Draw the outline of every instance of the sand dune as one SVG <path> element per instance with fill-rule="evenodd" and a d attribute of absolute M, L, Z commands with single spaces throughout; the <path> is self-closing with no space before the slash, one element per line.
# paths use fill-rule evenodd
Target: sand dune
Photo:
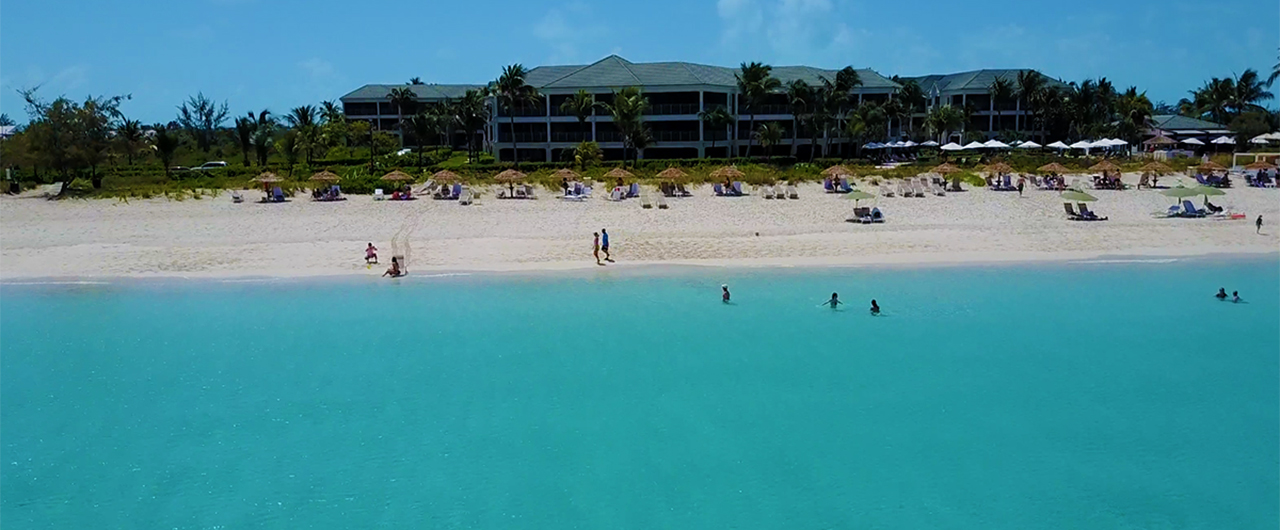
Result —
<path fill-rule="evenodd" d="M 1235 188 L 1213 201 L 1248 216 L 1243 221 L 1152 218 L 1173 202 L 1151 190 L 1090 191 L 1100 199 L 1090 207 L 1110 221 L 1087 223 L 1066 221 L 1057 193 L 1028 190 L 1026 195 L 977 189 L 941 197 L 872 199 L 889 218 L 881 225 L 846 224 L 854 203 L 812 184 L 800 186 L 800 200 L 767 200 L 759 195 L 736 198 L 714 197 L 709 187 L 696 188 L 694 198 L 667 199 L 671 209 L 641 209 L 640 200 L 567 202 L 545 192 L 535 201 L 497 200 L 488 192 L 475 207 L 440 201 L 376 202 L 364 195 L 335 203 L 317 203 L 301 198 L 285 204 L 232 203 L 229 196 L 181 201 L 44 200 L 32 195 L 0 198 L 0 278 L 127 276 L 290 276 L 380 274 L 383 268 L 366 269 L 362 259 L 365 244 L 372 241 L 388 259 L 393 234 L 405 234 L 411 251 L 410 272 L 470 270 L 530 270 L 596 267 L 591 251 L 591 232 L 608 227 L 618 266 L 653 263 L 760 266 L 1070 259 L 1112 255 L 1176 256 L 1216 253 L 1280 252 L 1280 190 Z M 1253 219 L 1264 215 L 1264 235 L 1254 234 Z"/>

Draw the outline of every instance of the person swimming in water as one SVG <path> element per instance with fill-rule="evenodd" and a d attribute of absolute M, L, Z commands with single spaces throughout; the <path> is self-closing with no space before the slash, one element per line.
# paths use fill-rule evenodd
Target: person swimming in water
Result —
<path fill-rule="evenodd" d="M 726 304 L 730 303 L 730 298 L 731 298 L 729 289 L 727 284 L 722 284 L 722 302 Z"/>
<path fill-rule="evenodd" d="M 1234 303 L 1238 303 L 1242 301 L 1238 294 L 1238 291 L 1233 291 L 1232 296 L 1232 300 Z"/>
<path fill-rule="evenodd" d="M 1224 300 L 1228 297 L 1225 291 L 1225 288 L 1220 288 L 1219 292 L 1214 296 L 1220 300 Z"/>
<path fill-rule="evenodd" d="M 838 293 L 833 292 L 831 297 L 829 301 L 822 305 L 829 305 L 832 309 L 836 309 L 838 305 L 842 303 L 838 299 Z"/>
<path fill-rule="evenodd" d="M 880 308 L 877 303 L 877 302 L 874 298 L 871 303 L 870 311 L 872 315 L 880 315 Z"/>

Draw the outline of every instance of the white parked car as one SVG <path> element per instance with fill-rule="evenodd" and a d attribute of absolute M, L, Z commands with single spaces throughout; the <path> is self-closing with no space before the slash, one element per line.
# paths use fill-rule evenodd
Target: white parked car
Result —
<path fill-rule="evenodd" d="M 219 169 L 227 167 L 227 162 L 223 161 L 210 161 L 191 169 L 197 171 L 202 171 L 215 169 Z"/>

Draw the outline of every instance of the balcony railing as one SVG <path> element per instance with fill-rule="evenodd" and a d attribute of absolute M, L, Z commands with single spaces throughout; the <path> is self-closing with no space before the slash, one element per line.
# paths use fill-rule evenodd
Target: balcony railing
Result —
<path fill-rule="evenodd" d="M 547 136 L 546 132 L 535 132 L 533 133 L 517 133 L 514 135 L 515 141 L 527 143 L 536 142 L 547 142 Z M 512 143 L 512 134 L 507 132 L 500 132 L 498 141 L 501 143 Z"/>
<path fill-rule="evenodd" d="M 699 113 L 698 104 L 694 103 L 689 103 L 685 104 L 654 104 L 644 113 L 647 115 L 693 115 Z"/>
<path fill-rule="evenodd" d="M 697 131 L 651 131 L 652 140 L 660 142 L 685 142 L 698 141 L 699 135 Z"/>
<path fill-rule="evenodd" d="M 741 106 L 739 114 L 739 118 L 748 117 L 753 113 L 756 115 L 783 115 L 790 114 L 791 110 L 789 105 L 781 104 L 766 104 L 753 107 Z"/>
<path fill-rule="evenodd" d="M 547 116 L 547 109 L 540 107 L 518 107 L 511 109 L 501 108 L 498 115 L 501 117 L 543 117 Z"/>
<path fill-rule="evenodd" d="M 590 140 L 591 136 L 590 132 L 558 132 L 552 131 L 551 136 L 552 142 L 573 143 L 581 142 Z"/>

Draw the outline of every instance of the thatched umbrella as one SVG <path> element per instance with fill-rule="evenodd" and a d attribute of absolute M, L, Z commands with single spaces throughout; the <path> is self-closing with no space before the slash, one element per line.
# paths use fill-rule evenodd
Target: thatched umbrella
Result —
<path fill-rule="evenodd" d="M 581 177 L 577 172 L 567 168 L 563 168 L 554 172 L 553 176 L 558 178 L 572 180 L 576 180 Z"/>
<path fill-rule="evenodd" d="M 309 180 L 321 182 L 336 182 L 340 180 L 340 176 L 328 170 L 324 170 L 311 176 Z"/>
<path fill-rule="evenodd" d="M 1200 165 L 1196 169 L 1207 172 L 1227 171 L 1227 168 L 1223 166 L 1212 161 L 1210 161 Z"/>
<path fill-rule="evenodd" d="M 854 172 L 847 167 L 846 166 L 837 164 L 829 167 L 821 172 L 822 175 L 828 177 L 850 177 L 855 176 Z"/>
<path fill-rule="evenodd" d="M 271 172 L 263 172 L 252 180 L 256 182 L 263 183 L 275 183 L 282 182 L 284 179 Z"/>
<path fill-rule="evenodd" d="M 1277 166 L 1264 160 L 1256 160 L 1256 161 L 1245 166 L 1244 169 L 1250 171 L 1255 171 L 1272 170 L 1277 169 Z"/>
<path fill-rule="evenodd" d="M 1173 172 L 1172 168 L 1158 161 L 1153 161 L 1143 166 L 1140 171 L 1144 173 L 1151 173 L 1157 175 L 1166 175 Z"/>
<path fill-rule="evenodd" d="M 383 180 L 392 181 L 412 181 L 416 179 L 412 176 L 399 170 L 394 170 L 380 178 Z"/>
<path fill-rule="evenodd" d="M 1104 160 L 1090 167 L 1089 170 L 1105 173 L 1119 171 L 1121 167 L 1108 160 Z"/>
<path fill-rule="evenodd" d="M 937 166 L 930 171 L 942 175 L 947 175 L 960 172 L 961 169 L 949 163 L 944 163 L 938 166 Z"/>
<path fill-rule="evenodd" d="M 431 178 L 438 183 L 449 182 L 457 182 L 463 180 L 461 176 L 449 170 L 442 170 L 433 174 Z"/>
<path fill-rule="evenodd" d="M 1168 145 L 1175 144 L 1178 142 L 1171 138 L 1161 135 L 1157 135 L 1152 138 L 1147 140 L 1142 143 L 1145 145 Z"/>
<path fill-rule="evenodd" d="M 995 174 L 999 175 L 1013 173 L 1014 169 L 1009 164 L 1002 162 L 999 162 L 986 166 L 985 173 Z"/>
<path fill-rule="evenodd" d="M 527 175 L 515 169 L 507 169 L 497 174 L 494 178 L 496 182 L 506 182 L 510 183 L 522 180 L 528 177 Z"/>
<path fill-rule="evenodd" d="M 656 177 L 662 180 L 675 181 L 680 181 L 686 179 L 688 176 L 686 172 L 676 167 L 670 167 L 656 174 Z"/>
<path fill-rule="evenodd" d="M 718 180 L 722 179 L 731 180 L 744 177 L 745 175 L 742 171 L 738 170 L 733 164 L 729 166 L 724 166 L 713 171 L 710 175 L 713 178 Z"/>
<path fill-rule="evenodd" d="M 605 173 L 604 177 L 611 179 L 619 179 L 626 180 L 634 178 L 634 175 L 630 172 L 620 167 L 616 167 Z"/>
<path fill-rule="evenodd" d="M 1061 164 L 1055 162 L 1053 163 L 1047 164 L 1038 168 L 1039 172 L 1057 175 L 1069 174 L 1070 170 Z"/>

